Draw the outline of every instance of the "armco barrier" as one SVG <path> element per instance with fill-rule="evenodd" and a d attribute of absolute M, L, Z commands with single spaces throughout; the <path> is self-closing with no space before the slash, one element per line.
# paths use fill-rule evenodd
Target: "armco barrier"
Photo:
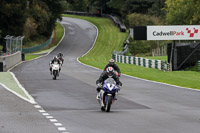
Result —
<path fill-rule="evenodd" d="M 22 49 L 22 53 L 30 53 L 38 51 L 46 47 L 50 44 L 51 44 L 52 40 L 52 35 L 49 40 L 48 40 L 44 43 L 37 46 L 32 47 L 28 48 L 24 48 Z"/>
<path fill-rule="evenodd" d="M 0 65 L 1 63 L 0 70 L 2 71 L 6 71 L 12 67 L 20 62 L 21 62 L 21 51 L 19 51 L 13 54 L 4 56 L 0 56 Z"/>
<path fill-rule="evenodd" d="M 165 62 L 167 61 L 156 60 L 152 60 L 140 57 L 131 56 L 127 56 L 115 54 L 113 54 L 112 57 L 116 62 L 123 63 L 132 64 L 145 67 L 148 68 L 153 68 L 158 69 L 164 71 L 169 71 L 170 69 L 170 67 L 169 63 Z"/>

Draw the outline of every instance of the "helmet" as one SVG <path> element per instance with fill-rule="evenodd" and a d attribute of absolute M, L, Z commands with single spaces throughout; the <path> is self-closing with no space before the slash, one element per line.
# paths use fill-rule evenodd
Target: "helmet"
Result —
<path fill-rule="evenodd" d="M 115 60 L 114 59 L 110 59 L 109 62 L 110 65 L 114 65 Z"/>
<path fill-rule="evenodd" d="M 56 56 L 52 59 L 55 61 L 57 61 L 57 56 Z"/>
<path fill-rule="evenodd" d="M 59 57 L 62 57 L 63 54 L 60 52 L 58 54 Z"/>
<path fill-rule="evenodd" d="M 114 72 L 114 69 L 112 67 L 108 67 L 106 70 L 106 74 L 109 76 L 113 76 Z"/>

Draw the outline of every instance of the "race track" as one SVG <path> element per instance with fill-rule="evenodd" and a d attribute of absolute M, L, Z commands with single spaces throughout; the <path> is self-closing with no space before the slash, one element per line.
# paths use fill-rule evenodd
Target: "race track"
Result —
<path fill-rule="evenodd" d="M 199 133 L 200 131 L 199 124 L 200 126 L 200 92 L 183 88 L 176 87 L 147 81 L 122 75 L 121 79 L 123 86 L 119 94 L 118 99 L 111 107 L 111 112 L 107 113 L 100 110 L 100 107 L 96 99 L 96 87 L 95 83 L 102 71 L 79 63 L 76 59 L 86 53 L 92 46 L 97 34 L 97 29 L 90 23 L 84 20 L 68 18 L 64 17 L 62 23 L 65 28 L 65 36 L 59 46 L 47 56 L 31 61 L 23 63 L 12 70 L 20 82 L 34 98 L 38 104 L 42 106 L 47 112 L 53 116 L 66 127 L 66 131 L 72 133 Z M 52 80 L 49 70 L 49 61 L 59 52 L 63 53 L 65 57 L 65 61 L 62 68 L 60 76 L 57 80 Z M 53 128 L 53 124 L 52 127 L 50 125 L 49 128 Z"/>

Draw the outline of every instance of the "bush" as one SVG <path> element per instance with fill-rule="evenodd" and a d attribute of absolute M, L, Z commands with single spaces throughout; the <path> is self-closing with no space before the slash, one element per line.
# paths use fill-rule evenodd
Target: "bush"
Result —
<path fill-rule="evenodd" d="M 139 26 L 154 25 L 162 25 L 163 23 L 158 17 L 147 15 L 135 13 L 131 13 L 133 14 L 129 14 L 127 17 L 127 18 L 129 22 L 129 26 L 131 27 L 135 26 Z"/>
<path fill-rule="evenodd" d="M 36 24 L 34 19 L 32 18 L 27 18 L 24 28 L 24 35 L 26 38 L 30 38 L 36 35 L 37 33 L 37 24 Z"/>

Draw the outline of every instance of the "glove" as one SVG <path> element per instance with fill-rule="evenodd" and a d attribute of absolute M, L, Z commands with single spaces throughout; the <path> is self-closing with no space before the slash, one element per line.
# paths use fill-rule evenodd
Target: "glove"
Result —
<path fill-rule="evenodd" d="M 117 85 L 118 89 L 119 92 L 121 88 L 121 86 L 119 85 Z"/>
<path fill-rule="evenodd" d="M 119 72 L 117 76 L 120 77 L 121 74 Z"/>
<path fill-rule="evenodd" d="M 98 87 L 102 87 L 102 84 L 100 83 L 97 84 Z"/>

